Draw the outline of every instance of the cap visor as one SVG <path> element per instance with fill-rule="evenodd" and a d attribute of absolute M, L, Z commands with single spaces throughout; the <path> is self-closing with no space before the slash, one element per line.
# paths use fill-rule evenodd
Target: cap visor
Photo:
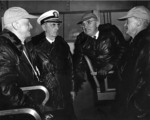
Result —
<path fill-rule="evenodd" d="M 61 23 L 63 22 L 61 21 L 48 21 L 50 22 Z"/>
<path fill-rule="evenodd" d="M 49 20 L 44 22 L 51 22 L 58 23 L 62 23 L 62 21 L 58 20 Z"/>
<path fill-rule="evenodd" d="M 91 16 L 84 18 L 80 21 L 76 24 L 82 24 L 82 22 L 92 18 L 97 19 L 96 16 Z"/>
<path fill-rule="evenodd" d="M 76 24 L 82 24 L 83 21 L 80 21 Z"/>
<path fill-rule="evenodd" d="M 127 19 L 128 17 L 129 19 L 129 16 L 125 16 L 117 19 L 120 21 L 123 21 Z"/>

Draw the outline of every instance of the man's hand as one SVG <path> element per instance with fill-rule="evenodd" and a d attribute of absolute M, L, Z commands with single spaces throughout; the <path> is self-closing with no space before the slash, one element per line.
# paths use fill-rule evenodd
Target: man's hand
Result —
<path fill-rule="evenodd" d="M 38 105 L 39 108 L 41 113 L 44 113 L 45 109 L 43 105 Z"/>
<path fill-rule="evenodd" d="M 112 70 L 113 66 L 112 64 L 109 64 L 102 69 L 98 71 L 98 74 L 103 75 L 107 75 L 109 72 L 110 71 Z"/>
<path fill-rule="evenodd" d="M 71 91 L 70 93 L 72 97 L 72 98 L 74 102 L 75 96 L 76 96 L 74 91 Z"/>
<path fill-rule="evenodd" d="M 91 75 L 96 76 L 97 74 L 97 72 L 91 72 Z"/>
<path fill-rule="evenodd" d="M 103 75 L 107 75 L 107 71 L 105 70 L 100 70 L 99 69 L 98 74 Z"/>

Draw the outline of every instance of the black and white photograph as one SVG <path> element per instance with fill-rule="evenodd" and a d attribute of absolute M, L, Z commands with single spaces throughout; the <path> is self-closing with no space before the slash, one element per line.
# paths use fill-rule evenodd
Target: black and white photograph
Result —
<path fill-rule="evenodd" d="M 0 120 L 150 120 L 150 0 L 90 0 L 0 0 Z"/>

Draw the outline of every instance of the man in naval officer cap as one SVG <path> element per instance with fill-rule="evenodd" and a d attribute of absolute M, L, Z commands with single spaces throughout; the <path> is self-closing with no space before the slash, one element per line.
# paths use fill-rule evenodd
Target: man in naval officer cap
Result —
<path fill-rule="evenodd" d="M 39 25 L 40 23 L 42 26 L 43 23 L 50 22 L 60 23 L 63 22 L 59 20 L 59 12 L 56 10 L 51 10 L 47 12 L 46 12 L 39 17 L 37 21 Z"/>
<path fill-rule="evenodd" d="M 49 111 L 56 111 L 56 114 L 58 110 L 64 111 L 63 112 L 62 116 L 58 116 L 56 115 L 56 117 L 60 117 L 61 120 L 75 120 L 75 116 L 73 108 L 73 100 L 71 95 L 73 95 L 73 78 L 72 80 L 73 72 L 72 61 L 71 54 L 69 46 L 65 40 L 60 36 L 58 34 L 59 26 L 62 21 L 60 21 L 59 16 L 59 12 L 56 10 L 49 10 L 41 15 L 37 20 L 37 23 L 41 25 L 43 30 L 45 31 L 40 34 L 32 38 L 31 44 L 33 45 L 32 50 L 34 54 L 34 61 L 38 68 L 40 73 L 40 78 L 43 84 L 47 87 L 49 91 L 51 96 L 47 104 L 45 109 Z"/>

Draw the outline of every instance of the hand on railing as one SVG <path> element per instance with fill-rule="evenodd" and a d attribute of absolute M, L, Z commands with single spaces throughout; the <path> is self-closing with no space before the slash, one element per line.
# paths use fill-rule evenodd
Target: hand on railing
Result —
<path fill-rule="evenodd" d="M 100 75 L 107 75 L 107 71 L 105 70 L 99 70 L 98 73 Z"/>
<path fill-rule="evenodd" d="M 101 75 L 113 74 L 114 72 L 115 71 L 110 71 L 108 72 L 104 70 L 99 70 L 98 73 L 96 72 L 91 72 L 91 75 L 94 76 L 99 75 L 97 74 Z"/>
<path fill-rule="evenodd" d="M 75 99 L 75 95 L 76 96 L 74 91 L 71 91 L 70 93 L 74 102 Z"/>
<path fill-rule="evenodd" d="M 54 116 L 52 114 L 49 114 L 45 115 L 45 116 L 44 120 L 53 120 Z"/>
<path fill-rule="evenodd" d="M 91 75 L 96 76 L 97 74 L 97 72 L 91 72 Z"/>

